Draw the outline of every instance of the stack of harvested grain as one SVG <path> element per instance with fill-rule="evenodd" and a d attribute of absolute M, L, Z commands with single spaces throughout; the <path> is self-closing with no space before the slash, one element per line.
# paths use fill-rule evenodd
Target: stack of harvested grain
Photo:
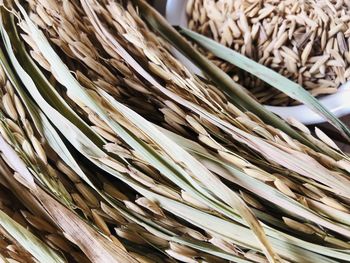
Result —
<path fill-rule="evenodd" d="M 262 1 L 230 0 L 193 0 L 187 2 L 187 14 L 189 18 L 189 28 L 207 36 L 269 67 L 296 82 L 310 91 L 313 96 L 327 95 L 336 92 L 338 87 L 350 79 L 350 55 L 349 51 L 350 39 L 350 1 L 298 1 L 292 0 L 282 1 L 266 0 Z M 278 91 L 264 84 L 258 79 L 246 74 L 238 76 L 237 69 L 208 53 L 207 56 L 235 79 L 246 86 L 257 98 L 259 102 L 270 105 L 285 105 L 297 103 Z"/>

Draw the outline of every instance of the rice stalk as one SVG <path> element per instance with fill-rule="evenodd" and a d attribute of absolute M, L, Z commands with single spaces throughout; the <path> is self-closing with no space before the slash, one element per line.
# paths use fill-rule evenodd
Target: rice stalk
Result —
<path fill-rule="evenodd" d="M 188 232 L 189 230 L 186 231 L 189 233 L 191 232 Z"/>
<path fill-rule="evenodd" d="M 85 256 L 75 245 L 65 238 L 61 230 L 55 226 L 53 222 L 47 219 L 45 215 L 41 216 L 35 207 L 31 206 L 30 202 L 23 202 L 23 196 L 18 197 L 12 194 L 13 190 L 11 187 L 11 183 L 7 182 L 8 178 L 13 176 L 10 169 L 5 162 L 1 160 L 1 177 L 5 180 L 6 184 L 1 186 L 1 190 L 2 206 L 1 210 L 2 254 L 4 257 L 8 257 L 19 262 L 36 262 L 36 260 L 51 262 L 63 262 L 67 259 L 77 262 L 87 262 Z"/>
<path fill-rule="evenodd" d="M 79 209 L 83 212 L 86 217 L 86 219 L 90 218 L 92 224 L 96 224 L 98 228 L 103 225 L 101 217 L 96 213 L 97 208 L 101 209 L 100 206 L 100 202 L 95 195 L 93 191 L 80 181 L 79 177 L 78 177 L 69 169 L 65 165 L 62 161 L 57 160 L 57 156 L 52 156 L 50 162 L 59 164 L 56 171 L 52 166 L 47 166 L 47 170 L 39 173 L 45 175 L 49 174 L 53 177 L 63 186 L 63 184 L 69 187 L 70 193 L 66 193 L 70 195 L 70 203 L 69 207 L 72 209 Z M 28 152 L 19 152 L 20 156 L 23 156 L 24 160 L 29 159 L 34 160 L 38 157 L 28 157 Z M 16 146 L 17 141 L 11 141 L 10 144 Z M 71 182 L 66 181 L 70 179 L 75 180 Z M 58 194 L 58 199 L 59 197 L 62 201 L 62 197 Z M 56 190 L 51 190 L 54 195 Z M 98 212 L 104 214 L 100 209 Z M 26 132 L 20 130 L 22 134 Z M 5 129 L 9 129 L 5 125 Z M 28 147 L 32 147 L 32 146 L 28 144 Z M 33 149 L 30 153 L 34 153 Z M 32 166 L 28 163 L 28 167 Z M 62 176 L 66 176 L 66 178 L 62 178 Z M 103 232 L 103 227 L 100 231 Z M 37 175 L 36 172 L 32 174 Z M 20 127 L 16 128 L 20 129 Z"/>

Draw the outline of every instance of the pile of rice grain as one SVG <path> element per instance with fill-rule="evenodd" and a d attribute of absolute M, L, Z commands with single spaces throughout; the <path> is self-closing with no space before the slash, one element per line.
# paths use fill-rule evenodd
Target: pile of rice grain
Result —
<path fill-rule="evenodd" d="M 273 69 L 281 74 L 298 83 L 311 92 L 315 96 L 330 94 L 336 92 L 340 85 L 350 79 L 350 55 L 349 51 L 350 39 L 350 0 L 288 0 L 282 1 L 270 0 L 188 0 L 187 5 L 188 25 L 190 29 L 205 35 Z M 285 95 L 249 75 L 239 75 L 233 66 L 216 58 L 211 54 L 206 55 L 228 73 L 251 91 L 261 103 L 272 105 L 288 105 L 297 103 Z"/>

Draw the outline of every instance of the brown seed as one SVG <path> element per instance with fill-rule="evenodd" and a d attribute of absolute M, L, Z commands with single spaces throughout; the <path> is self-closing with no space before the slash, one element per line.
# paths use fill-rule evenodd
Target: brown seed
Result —
<path fill-rule="evenodd" d="M 150 70 L 158 76 L 163 79 L 168 81 L 172 79 L 172 75 L 171 73 L 166 71 L 161 67 L 158 65 L 154 63 L 150 62 L 149 65 Z"/>
<path fill-rule="evenodd" d="M 219 155 L 225 160 L 231 163 L 240 168 L 249 167 L 253 166 L 247 161 L 238 155 L 236 155 L 236 154 L 223 151 L 218 151 Z"/>
<path fill-rule="evenodd" d="M 194 6 L 194 2 L 196 1 L 193 0 L 188 0 L 190 1 L 187 1 L 186 8 L 186 12 L 189 16 L 191 14 Z"/>
<path fill-rule="evenodd" d="M 57 0 L 38 0 L 39 3 L 44 7 L 45 7 L 45 9 L 52 11 L 58 11 L 59 9 L 58 5 L 56 1 Z"/>
<path fill-rule="evenodd" d="M 328 38 L 330 38 L 336 34 L 343 29 L 344 25 L 344 23 L 341 23 L 331 28 L 328 33 Z"/>
<path fill-rule="evenodd" d="M 297 120 L 291 117 L 289 117 L 288 119 L 287 117 L 287 122 L 294 127 L 298 129 L 306 134 L 311 134 L 310 130 L 303 124 L 301 123 Z"/>
<path fill-rule="evenodd" d="M 200 208 L 206 210 L 210 210 L 210 206 L 209 208 L 206 204 L 204 204 L 185 191 L 181 190 L 181 196 L 185 202 L 187 202 L 191 205 L 195 207 Z"/>
<path fill-rule="evenodd" d="M 93 209 L 91 210 L 93 219 L 95 223 L 102 232 L 108 236 L 112 235 L 106 223 L 103 219 L 99 214 L 96 209 Z"/>
<path fill-rule="evenodd" d="M 156 236 L 152 234 L 145 232 L 141 233 L 138 233 L 143 237 L 149 242 L 160 247 L 165 248 L 169 246 L 169 242 L 161 237 Z"/>
<path fill-rule="evenodd" d="M 106 204 L 102 202 L 101 203 L 101 208 L 104 213 L 105 213 L 117 223 L 120 224 L 125 224 L 126 222 L 126 221 L 121 214 L 118 213 L 117 210 L 116 210 L 112 208 Z"/>
<path fill-rule="evenodd" d="M 348 249 L 346 250 L 350 249 L 350 244 L 347 242 L 345 242 L 341 240 L 330 236 L 326 236 L 324 239 L 324 241 L 325 241 L 338 247 L 344 249 Z"/>
<path fill-rule="evenodd" d="M 150 188 L 155 192 L 170 198 L 172 198 L 176 200 L 181 200 L 181 196 L 177 192 L 166 186 L 162 185 L 158 185 L 154 184 L 156 185 Z"/>
<path fill-rule="evenodd" d="M 86 201 L 84 200 L 83 199 L 81 195 L 77 193 L 72 193 L 71 196 L 73 200 L 75 203 L 75 205 L 79 207 L 87 216 L 91 214 L 91 211 Z"/>
<path fill-rule="evenodd" d="M 148 243 L 141 237 L 141 236 L 136 233 L 132 231 L 128 231 L 128 229 L 122 228 L 115 228 L 116 233 L 119 237 L 124 238 L 128 240 L 137 244 L 144 245 Z"/>
<path fill-rule="evenodd" d="M 121 201 L 128 200 L 128 197 L 121 192 L 114 186 L 113 185 L 108 183 L 104 183 L 103 186 L 104 191 L 109 195 Z"/>
<path fill-rule="evenodd" d="M 3 105 L 5 110 L 7 114 L 12 120 L 17 121 L 18 119 L 18 115 L 13 103 L 11 97 L 9 93 L 6 93 L 2 98 Z"/>
<path fill-rule="evenodd" d="M 187 115 L 186 117 L 186 121 L 190 124 L 192 128 L 200 134 L 204 135 L 208 135 L 208 133 L 203 126 L 192 117 L 193 116 Z"/>
<path fill-rule="evenodd" d="M 174 102 L 169 100 L 165 100 L 164 103 L 167 106 L 175 112 L 180 116 L 183 118 L 187 117 L 186 116 L 186 114 L 183 109 L 180 108 L 182 107 L 180 107 L 175 103 Z"/>
<path fill-rule="evenodd" d="M 318 138 L 326 144 L 336 150 L 339 150 L 340 151 L 339 147 L 335 144 L 333 140 L 332 140 L 322 131 L 318 128 L 316 126 L 315 131 L 315 132 Z"/>
<path fill-rule="evenodd" d="M 24 135 L 23 131 L 22 130 L 15 122 L 8 118 L 6 118 L 6 124 L 7 124 L 9 129 L 13 132 L 20 133 L 18 134 Z"/>
<path fill-rule="evenodd" d="M 80 182 L 80 177 L 74 172 L 64 163 L 60 160 L 57 160 L 56 165 L 57 169 L 67 176 L 72 182 L 76 183 Z"/>
<path fill-rule="evenodd" d="M 22 103 L 16 94 L 14 96 L 14 104 L 16 108 L 18 113 L 21 120 L 24 120 L 26 117 L 25 110 Z"/>
<path fill-rule="evenodd" d="M 314 193 L 319 197 L 324 197 L 326 196 L 322 190 L 317 187 L 313 185 L 308 183 L 304 183 L 303 186 L 308 189 Z M 318 199 L 317 197 L 316 199 Z"/>
<path fill-rule="evenodd" d="M 30 50 L 30 54 L 33 59 L 39 63 L 41 67 L 42 67 L 48 71 L 50 71 L 51 67 L 51 66 L 47 60 L 43 57 L 41 53 L 32 50 L 31 52 Z"/>
<path fill-rule="evenodd" d="M 275 181 L 274 177 L 266 172 L 262 170 L 259 170 L 255 168 L 244 168 L 243 171 L 248 175 L 265 182 L 270 182 Z"/>
<path fill-rule="evenodd" d="M 325 196 L 321 198 L 320 201 L 327 205 L 331 206 L 332 207 L 341 211 L 346 212 L 348 213 L 349 211 L 349 209 L 348 209 L 343 205 L 339 202 L 333 198 Z"/>
<path fill-rule="evenodd" d="M 274 184 L 278 190 L 282 191 L 281 192 L 294 199 L 296 199 L 296 196 L 292 191 L 282 180 L 278 179 L 277 178 L 274 182 Z"/>
<path fill-rule="evenodd" d="M 141 215 L 146 216 L 147 216 L 147 214 L 141 207 L 134 203 L 130 201 L 124 201 L 125 206 L 129 209 Z"/>
<path fill-rule="evenodd" d="M 64 251 L 65 252 L 69 253 L 72 249 L 72 247 L 67 240 L 60 236 L 56 234 L 50 234 L 46 236 L 47 239 L 56 246 L 60 249 Z"/>
<path fill-rule="evenodd" d="M 159 206 L 159 205 L 152 201 L 144 197 L 140 197 L 142 198 L 139 198 L 134 202 L 141 206 L 147 209 L 156 214 L 161 216 L 165 216 L 163 211 Z"/>
<path fill-rule="evenodd" d="M 47 157 L 44 149 L 38 139 L 34 136 L 33 136 L 29 139 L 31 139 L 31 142 L 35 151 L 39 157 L 43 162 L 45 164 L 49 163 L 47 161 Z"/>
<path fill-rule="evenodd" d="M 35 162 L 36 158 L 36 156 L 32 147 L 29 141 L 25 140 L 24 140 L 22 144 L 22 149 L 24 152 L 28 157 L 31 161 Z"/>
<path fill-rule="evenodd" d="M 237 255 L 238 253 L 238 251 L 236 247 L 232 244 L 218 237 L 214 237 L 210 239 L 209 242 L 213 244 L 217 247 L 218 247 L 224 251 L 225 251 L 234 255 Z"/>
<path fill-rule="evenodd" d="M 93 193 L 91 189 L 86 185 L 82 183 L 77 183 L 75 186 L 77 189 L 87 201 L 91 207 L 97 207 L 99 206 L 99 202 L 95 195 Z"/>
<path fill-rule="evenodd" d="M 15 98 L 14 97 L 15 94 L 14 89 L 11 83 L 9 83 L 11 82 L 7 80 L 6 82 L 5 89 L 9 94 L 11 98 Z"/>
<path fill-rule="evenodd" d="M 279 49 L 286 41 L 288 38 L 288 32 L 284 32 L 280 37 L 275 43 L 274 47 L 275 49 Z"/>
<path fill-rule="evenodd" d="M 25 129 L 26 133 L 29 138 L 33 136 L 34 136 L 34 134 L 31 123 L 27 120 L 29 119 L 26 119 L 23 121 L 23 125 Z"/>
<path fill-rule="evenodd" d="M 326 63 L 330 56 L 329 54 L 325 54 L 327 55 L 323 55 L 321 58 L 320 57 L 317 61 L 310 69 L 309 71 L 311 74 L 316 72 L 320 67 L 322 65 L 325 63 Z"/>
<path fill-rule="evenodd" d="M 36 216 L 30 214 L 29 212 L 21 211 L 21 212 L 24 217 L 32 226 L 41 231 L 44 231 L 53 234 L 57 232 L 55 228 L 52 226 L 46 221 Z"/>
<path fill-rule="evenodd" d="M 117 244 L 117 246 L 125 251 L 127 251 L 126 249 L 119 239 L 113 235 L 109 235 L 109 237 L 116 246 Z"/>
<path fill-rule="evenodd" d="M 2 123 L 0 125 L 0 131 L 1 135 L 6 142 L 11 145 L 12 145 L 12 142 L 8 134 L 8 132 L 4 127 Z"/>
<path fill-rule="evenodd" d="M 103 121 L 94 113 L 90 113 L 88 116 L 89 119 L 92 123 L 101 128 L 107 132 L 111 134 L 114 134 L 113 130 Z"/>
<path fill-rule="evenodd" d="M 168 123 L 176 123 L 182 125 L 186 125 L 186 124 L 185 120 L 181 117 L 175 112 L 169 108 L 162 108 L 160 110 L 170 122 Z"/>
<path fill-rule="evenodd" d="M 144 94 L 151 94 L 151 92 L 147 90 L 144 86 L 137 82 L 127 78 L 124 79 L 124 80 L 127 85 L 131 88 L 135 89 L 135 90 Z"/>
<path fill-rule="evenodd" d="M 111 65 L 112 65 L 120 72 L 125 76 L 132 76 L 133 73 L 129 68 L 123 61 L 121 61 L 114 59 L 112 59 L 109 61 Z"/>
<path fill-rule="evenodd" d="M 204 144 L 216 150 L 220 150 L 223 151 L 225 150 L 222 146 L 209 136 L 204 135 L 200 134 L 199 133 L 198 139 Z"/>
<path fill-rule="evenodd" d="M 307 234 L 313 234 L 316 232 L 313 229 L 306 225 L 298 222 L 292 219 L 285 217 L 282 218 L 286 225 L 287 225 L 291 228 L 297 231 Z"/>
<path fill-rule="evenodd" d="M 301 57 L 302 65 L 305 65 L 308 59 L 311 52 L 313 46 L 313 42 L 308 42 L 308 43 L 305 47 L 302 53 Z"/>
<path fill-rule="evenodd" d="M 43 7 L 44 6 L 38 5 L 37 4 L 36 11 L 37 13 L 42 20 L 47 26 L 51 27 L 52 25 L 52 21 L 51 19 Z"/>
<path fill-rule="evenodd" d="M 100 127 L 96 126 L 91 126 L 92 129 L 102 137 L 107 140 L 111 142 L 118 142 L 118 139 L 112 134 Z"/>
<path fill-rule="evenodd" d="M 63 0 L 63 2 L 62 6 L 64 11 L 63 13 L 65 16 L 69 21 L 74 23 L 76 14 L 74 7 L 70 2 L 69 0 Z"/>
<path fill-rule="evenodd" d="M 240 193 L 244 201 L 251 206 L 255 208 L 260 210 L 264 210 L 264 206 L 258 201 L 250 195 L 242 191 L 240 191 Z"/>
<path fill-rule="evenodd" d="M 100 162 L 108 166 L 121 173 L 127 173 L 129 171 L 124 165 L 109 157 L 104 157 L 99 159 Z"/>

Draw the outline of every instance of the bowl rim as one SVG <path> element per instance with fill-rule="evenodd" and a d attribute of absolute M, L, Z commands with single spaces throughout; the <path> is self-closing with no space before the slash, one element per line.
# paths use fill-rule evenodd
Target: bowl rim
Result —
<path fill-rule="evenodd" d="M 325 122 L 325 119 L 317 113 L 316 113 L 305 105 L 285 106 L 277 106 L 263 105 L 268 109 L 284 119 L 293 118 L 305 124 L 315 124 Z M 339 87 L 336 93 L 324 96 L 318 99 L 325 107 L 337 117 L 341 117 L 350 113 L 350 80 Z M 169 23 L 173 25 L 179 25 L 187 28 L 187 18 L 185 8 L 187 0 L 167 0 L 165 14 L 165 16 Z M 200 70 L 182 54 L 173 48 L 174 55 L 193 73 L 202 75 Z"/>

